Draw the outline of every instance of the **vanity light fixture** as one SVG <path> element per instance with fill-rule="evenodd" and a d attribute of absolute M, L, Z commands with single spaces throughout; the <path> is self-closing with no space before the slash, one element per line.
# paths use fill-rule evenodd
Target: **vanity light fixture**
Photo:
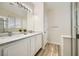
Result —
<path fill-rule="evenodd" d="M 26 5 L 21 2 L 14 2 L 18 4 L 17 5 L 27 11 L 31 12 L 30 9 L 25 6 Z"/>
<path fill-rule="evenodd" d="M 30 8 L 26 7 L 26 5 L 24 3 L 20 2 L 11 2 L 8 4 L 13 5 L 14 5 L 18 7 L 23 9 L 28 12 L 32 12 L 32 10 Z"/>

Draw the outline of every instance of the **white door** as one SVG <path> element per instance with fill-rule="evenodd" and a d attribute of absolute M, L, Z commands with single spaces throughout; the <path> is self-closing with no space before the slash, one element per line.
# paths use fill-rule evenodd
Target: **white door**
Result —
<path fill-rule="evenodd" d="M 25 44 L 25 40 L 20 40 L 22 41 L 19 41 L 6 45 L 3 50 L 3 55 L 6 56 L 27 56 L 28 55 L 27 51 L 28 53 L 27 46 L 27 42 L 29 41 L 26 41 L 26 47 Z"/>

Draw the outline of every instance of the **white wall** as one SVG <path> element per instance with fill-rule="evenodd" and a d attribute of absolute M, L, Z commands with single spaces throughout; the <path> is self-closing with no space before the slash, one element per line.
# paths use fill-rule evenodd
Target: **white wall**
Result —
<path fill-rule="evenodd" d="M 35 3 L 34 4 L 34 14 L 35 18 L 34 21 L 35 19 L 34 23 L 35 27 L 34 30 L 37 31 L 42 31 L 42 33 L 44 29 L 43 28 L 44 15 L 44 6 L 43 2 L 37 2 Z"/>
<path fill-rule="evenodd" d="M 43 18 L 44 14 L 44 7 L 43 9 L 44 6 L 42 2 L 35 2 L 37 3 L 33 3 L 34 7 L 34 9 L 33 13 L 28 14 L 27 24 L 27 28 L 28 30 L 39 31 L 43 32 L 44 28 L 43 30 L 43 22 L 44 16 Z"/>
<path fill-rule="evenodd" d="M 55 3 L 51 3 L 53 4 L 52 7 L 53 7 L 51 11 L 48 11 L 48 29 L 49 33 L 48 36 L 49 42 L 59 44 L 61 43 L 61 35 L 70 35 L 70 31 L 71 33 L 70 29 L 71 31 L 70 27 L 71 29 L 70 25 L 71 27 L 70 22 L 70 3 L 66 2 L 62 2 L 64 3 L 60 2 L 61 3 L 54 2 Z"/>
<path fill-rule="evenodd" d="M 44 8 L 44 3 L 42 2 L 37 2 L 32 4 L 34 4 L 34 10 L 33 14 L 30 14 L 33 16 L 29 17 L 29 20 L 27 20 L 28 24 L 28 30 L 31 29 L 29 30 L 39 31 L 43 33 L 43 49 L 44 47 L 48 40 L 47 41 L 48 33 L 48 26 L 47 19 L 48 21 L 47 16 L 47 14 L 45 9 Z"/>
<path fill-rule="evenodd" d="M 44 45 L 42 46 L 45 46 L 48 41 L 48 15 L 47 10 L 45 4 L 44 5 Z"/>

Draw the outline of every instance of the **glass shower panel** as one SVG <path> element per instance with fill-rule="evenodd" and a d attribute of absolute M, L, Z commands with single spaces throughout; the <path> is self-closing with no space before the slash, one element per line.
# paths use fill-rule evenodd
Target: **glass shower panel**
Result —
<path fill-rule="evenodd" d="M 79 3 L 77 3 L 77 30 L 78 28 L 77 33 L 78 35 L 79 33 Z"/>
<path fill-rule="evenodd" d="M 77 33 L 76 31 L 77 36 L 76 41 L 77 39 L 76 44 L 77 42 L 77 47 L 76 48 L 78 53 L 77 54 L 79 57 L 79 3 L 77 3 L 77 16 L 76 14 L 77 20 L 76 19 L 77 23 L 77 31 L 76 29 Z"/>
<path fill-rule="evenodd" d="M 75 12 L 73 15 L 75 15 L 72 17 L 75 17 L 73 22 L 74 22 L 75 25 L 73 30 L 73 32 L 75 28 L 75 33 L 74 38 L 76 35 L 75 41 L 73 42 L 75 42 L 74 46 L 75 50 L 75 55 L 78 56 L 79 56 L 79 3 L 77 2 L 74 3 L 75 5 L 74 13 Z"/>

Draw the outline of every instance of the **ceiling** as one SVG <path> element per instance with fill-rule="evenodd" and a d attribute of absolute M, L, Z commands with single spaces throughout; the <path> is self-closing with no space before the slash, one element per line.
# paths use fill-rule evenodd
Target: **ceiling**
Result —
<path fill-rule="evenodd" d="M 47 10 L 51 10 L 51 11 L 55 8 L 56 8 L 58 3 L 56 2 L 45 2 L 45 7 Z"/>
<path fill-rule="evenodd" d="M 65 4 L 69 2 L 45 2 L 45 8 L 48 10 L 53 11 L 53 10 L 58 8 L 63 9 L 61 8 L 66 6 L 67 5 Z"/>

